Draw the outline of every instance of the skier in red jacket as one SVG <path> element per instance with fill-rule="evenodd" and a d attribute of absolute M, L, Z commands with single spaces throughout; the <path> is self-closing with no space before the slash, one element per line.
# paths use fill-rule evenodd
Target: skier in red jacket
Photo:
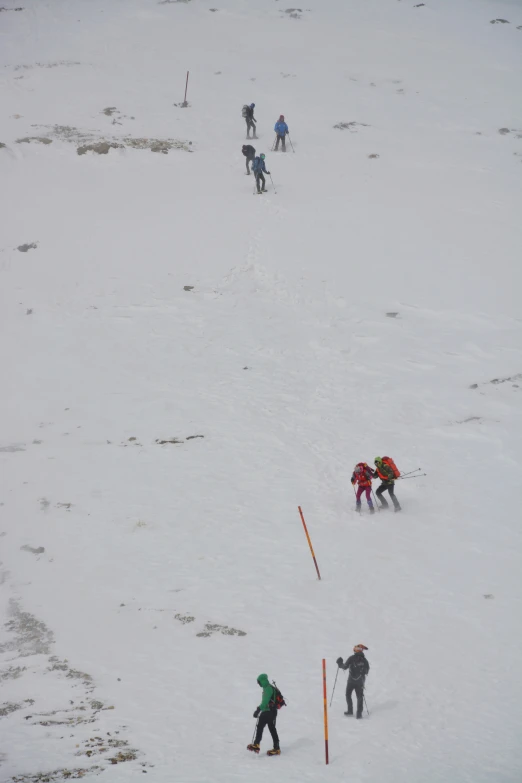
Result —
<path fill-rule="evenodd" d="M 372 479 L 373 474 L 371 469 L 366 463 L 360 462 L 355 467 L 351 479 L 352 485 L 358 484 L 358 488 L 356 494 L 356 511 L 361 511 L 361 496 L 365 493 L 370 512 L 371 514 L 375 513 L 371 495 Z"/>

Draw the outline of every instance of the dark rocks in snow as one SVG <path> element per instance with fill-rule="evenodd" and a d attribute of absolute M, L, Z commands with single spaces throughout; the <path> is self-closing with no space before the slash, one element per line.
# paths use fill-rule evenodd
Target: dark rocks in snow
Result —
<path fill-rule="evenodd" d="M 355 128 L 358 126 L 363 127 L 370 127 L 368 124 L 356 122 L 357 121 L 347 122 L 340 122 L 333 126 L 335 130 L 336 129 L 344 130 L 347 129 L 352 132 L 356 132 Z"/>
<path fill-rule="evenodd" d="M 45 548 L 41 547 L 35 548 L 28 545 L 24 545 L 20 547 L 20 551 L 25 551 L 29 552 L 33 554 L 42 554 L 45 552 Z"/>
<path fill-rule="evenodd" d="M 194 439 L 203 438 L 206 436 L 199 434 L 195 435 L 187 436 L 186 440 L 188 441 Z"/>
<path fill-rule="evenodd" d="M 498 133 L 502 135 L 506 135 L 510 133 L 510 130 L 507 128 L 503 128 L 499 129 Z"/>
<path fill-rule="evenodd" d="M 32 242 L 34 243 L 29 243 L 18 246 L 17 249 L 21 252 L 28 252 L 28 250 L 33 249 L 37 249 L 37 243 Z"/>
<path fill-rule="evenodd" d="M 204 631 L 196 634 L 197 637 L 210 637 L 213 633 L 218 632 L 224 635 L 235 636 L 247 636 L 246 632 L 218 624 L 207 622 L 205 625 Z"/>
<path fill-rule="evenodd" d="M 512 376 L 503 378 L 496 378 L 482 384 L 481 385 L 491 384 L 494 385 L 500 385 L 500 384 L 512 382 L 515 388 L 519 388 L 517 384 L 513 381 L 522 380 L 522 373 L 519 373 Z M 476 383 L 469 386 L 470 389 L 475 389 L 480 385 Z"/>
<path fill-rule="evenodd" d="M 113 142 L 102 141 L 93 144 L 83 145 L 77 148 L 77 155 L 83 155 L 90 151 L 91 151 L 97 154 L 108 154 L 109 150 L 112 148 L 116 149 L 125 147 L 124 145 Z"/>
<path fill-rule="evenodd" d="M 373 154 L 369 154 L 368 157 L 370 159 L 377 159 L 381 156 L 379 154 L 371 153 Z"/>
<path fill-rule="evenodd" d="M 386 315 L 387 317 L 392 318 L 396 318 L 399 314 L 399 312 L 387 312 Z"/>
<path fill-rule="evenodd" d="M 173 444 L 181 444 L 185 441 L 172 437 L 174 438 L 166 439 L 156 439 L 156 441 L 155 441 L 158 445 Z"/>
<path fill-rule="evenodd" d="M 184 287 L 184 291 L 190 291 L 194 289 L 194 286 L 186 285 Z"/>
<path fill-rule="evenodd" d="M 52 144 L 52 140 L 47 137 L 33 136 L 35 137 L 24 137 L 16 140 L 16 143 L 20 144 L 21 143 L 26 143 L 37 142 L 46 145 Z"/>
<path fill-rule="evenodd" d="M 499 18 L 493 20 L 492 21 L 491 19 L 490 24 L 495 24 L 499 23 L 504 24 L 509 24 L 511 23 L 507 20 Z"/>

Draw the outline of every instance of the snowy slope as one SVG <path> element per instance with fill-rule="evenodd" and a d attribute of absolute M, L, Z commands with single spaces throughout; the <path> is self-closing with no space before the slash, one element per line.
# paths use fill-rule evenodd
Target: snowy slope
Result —
<path fill-rule="evenodd" d="M 74 776 L 126 782 L 145 773 L 161 783 L 352 781 L 359 782 L 514 783 L 522 778 L 521 595 L 520 470 L 522 347 L 520 304 L 522 117 L 520 113 L 522 6 L 506 0 L 365 0 L 312 0 L 292 17 L 279 0 L 126 0 L 27 0 L 22 10 L 0 12 L 1 327 L 0 672 L 0 781 L 62 780 L 70 770 Z M 428 476 L 396 485 L 403 513 L 356 516 L 349 478 L 354 464 L 390 452 L 404 472 L 421 466 Z M 345 675 L 340 675 L 330 715 L 330 767 L 323 766 L 321 658 L 327 658 L 330 694 L 338 658 L 360 641 L 369 646 L 368 719 L 356 723 L 343 717 Z M 283 754 L 275 760 L 247 753 L 260 694 L 255 679 L 263 670 L 276 679 L 289 703 L 278 720 Z M 260 139 L 277 191 L 252 198 L 253 180 L 244 174 L 242 104 L 255 100 Z M 271 154 L 273 123 L 283 112 L 296 152 Z M 318 583 L 297 511 L 303 507 L 323 578 Z M 101 155 L 81 148 L 102 142 L 120 145 Z M 189 68 L 189 108 L 179 108 Z"/>

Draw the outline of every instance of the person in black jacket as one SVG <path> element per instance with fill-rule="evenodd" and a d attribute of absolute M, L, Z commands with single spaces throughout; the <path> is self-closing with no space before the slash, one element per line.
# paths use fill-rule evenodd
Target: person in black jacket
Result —
<path fill-rule="evenodd" d="M 256 121 L 254 115 L 255 104 L 251 103 L 250 105 L 245 105 L 244 110 L 244 117 L 246 122 L 247 130 L 247 138 L 250 138 L 250 130 L 254 131 L 253 132 L 253 138 L 256 139 Z"/>
<path fill-rule="evenodd" d="M 255 155 L 255 148 L 251 145 L 242 145 L 242 152 L 246 159 L 246 170 L 247 176 L 251 174 L 249 164 L 254 161 Z"/>
<path fill-rule="evenodd" d="M 354 654 L 343 664 L 343 660 L 340 656 L 336 662 L 338 666 L 344 670 L 348 669 L 349 673 L 346 691 L 347 710 L 344 714 L 348 716 L 353 716 L 353 709 L 352 694 L 354 690 L 357 698 L 357 711 L 356 715 L 357 719 L 361 719 L 363 711 L 365 679 L 369 672 L 370 666 L 368 661 L 365 657 L 364 650 L 369 649 L 360 643 L 353 648 Z"/>

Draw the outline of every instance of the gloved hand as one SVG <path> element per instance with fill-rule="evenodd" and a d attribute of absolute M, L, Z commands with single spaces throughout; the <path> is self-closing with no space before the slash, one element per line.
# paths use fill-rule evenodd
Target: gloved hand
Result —
<path fill-rule="evenodd" d="M 343 665 L 343 661 L 342 657 L 339 657 L 336 661 L 337 665 L 339 666 Z"/>
<path fill-rule="evenodd" d="M 258 707 L 253 714 L 253 717 L 257 719 L 260 713 L 260 708 Z"/>
<path fill-rule="evenodd" d="M 269 171 L 265 172 L 269 175 L 272 173 Z"/>
<path fill-rule="evenodd" d="M 354 486 L 356 482 L 354 482 L 356 481 L 352 479 L 351 482 L 352 486 Z"/>

